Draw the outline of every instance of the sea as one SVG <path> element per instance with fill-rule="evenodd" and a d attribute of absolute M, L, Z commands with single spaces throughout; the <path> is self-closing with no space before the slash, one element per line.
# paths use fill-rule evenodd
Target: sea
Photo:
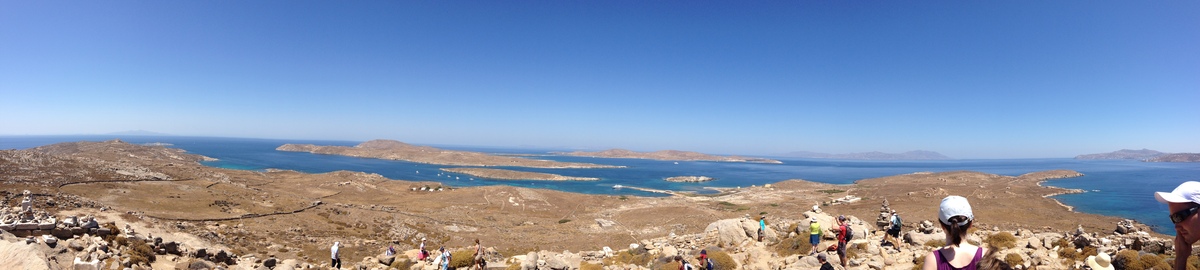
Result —
<path fill-rule="evenodd" d="M 482 179 L 467 175 L 440 171 L 441 168 L 456 167 L 398 161 L 293 152 L 275 151 L 278 146 L 289 143 L 325 145 L 352 146 L 361 142 L 207 137 L 89 135 L 85 136 L 0 136 L 0 149 L 25 149 L 62 142 L 120 140 L 136 144 L 163 143 L 167 146 L 218 159 L 203 164 L 214 167 L 243 170 L 283 169 L 311 173 L 321 173 L 343 170 L 376 173 L 392 179 L 419 181 L 434 181 L 453 187 L 505 185 L 593 194 L 640 196 L 665 196 L 661 194 L 626 188 L 614 189 L 615 185 L 704 193 L 715 192 L 705 187 L 745 187 L 795 179 L 836 184 L 849 184 L 857 180 L 918 172 L 975 171 L 1012 176 L 1045 170 L 1066 169 L 1081 172 L 1083 177 L 1049 180 L 1045 185 L 1084 190 L 1084 193 L 1058 195 L 1053 197 L 1081 212 L 1133 219 L 1150 226 L 1159 233 L 1174 235 L 1173 227 L 1169 220 L 1166 205 L 1157 202 L 1152 193 L 1158 191 L 1169 191 L 1182 182 L 1192 180 L 1200 181 L 1200 163 L 1155 163 L 1125 160 L 1078 160 L 1070 158 L 1006 159 L 974 159 L 899 161 L 808 159 L 780 157 L 765 157 L 780 160 L 784 164 L 772 164 L 601 158 L 558 156 L 549 153 L 569 150 L 563 149 L 497 148 L 473 146 L 429 145 L 438 148 L 510 155 L 527 158 L 626 166 L 622 168 L 585 169 L 540 169 L 515 167 L 507 169 L 558 174 L 567 176 L 600 178 L 600 181 L 571 181 L 561 182 Z M 676 183 L 662 180 L 669 176 L 713 176 L 713 181 L 698 183 Z"/>

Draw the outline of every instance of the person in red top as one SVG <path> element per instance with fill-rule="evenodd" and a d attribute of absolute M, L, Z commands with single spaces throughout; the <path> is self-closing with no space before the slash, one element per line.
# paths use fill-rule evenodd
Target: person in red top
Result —
<path fill-rule="evenodd" d="M 847 223 L 847 218 L 843 215 L 839 215 L 838 220 L 839 227 L 838 228 L 837 238 L 838 244 L 837 249 L 837 253 L 839 257 L 842 268 L 846 270 L 847 264 L 846 255 L 847 241 L 846 236 L 848 224 Z"/>

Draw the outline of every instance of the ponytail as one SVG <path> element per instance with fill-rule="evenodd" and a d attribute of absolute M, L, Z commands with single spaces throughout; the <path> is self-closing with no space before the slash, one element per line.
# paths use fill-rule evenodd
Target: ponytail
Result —
<path fill-rule="evenodd" d="M 972 225 L 973 221 L 969 220 L 964 216 L 955 216 L 948 219 L 950 224 L 943 224 L 943 228 L 945 229 L 948 241 L 946 245 L 957 245 L 961 244 L 966 235 L 967 231 Z M 958 225 L 964 221 L 969 221 L 962 225 Z"/>

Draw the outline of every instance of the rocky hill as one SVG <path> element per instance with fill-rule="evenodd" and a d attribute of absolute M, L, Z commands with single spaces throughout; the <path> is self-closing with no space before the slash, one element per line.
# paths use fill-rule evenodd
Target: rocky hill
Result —
<path fill-rule="evenodd" d="M 902 153 L 864 152 L 862 153 L 836 154 L 821 153 L 804 151 L 800 151 L 783 154 L 783 156 L 803 158 L 826 159 L 872 160 L 946 160 L 950 158 L 939 153 L 931 151 L 916 150 Z"/>
<path fill-rule="evenodd" d="M 371 140 L 352 147 L 340 146 L 320 146 L 308 144 L 285 144 L 275 149 L 279 151 L 306 152 L 310 153 L 396 160 L 400 160 L 419 163 L 460 166 L 505 166 L 543 168 L 616 168 L 621 166 L 582 163 L 562 162 L 546 160 L 538 160 L 516 157 L 492 155 L 478 152 L 447 150 L 426 146 L 416 146 L 392 140 Z"/>
<path fill-rule="evenodd" d="M 1123 149 L 1116 151 L 1107 153 L 1087 154 L 1075 156 L 1075 159 L 1091 160 L 1114 159 L 1143 160 L 1167 154 L 1159 151 L 1145 149 L 1139 150 Z"/>
<path fill-rule="evenodd" d="M 1146 159 L 1143 161 L 1150 162 L 1200 162 L 1200 153 L 1175 153 L 1173 154 L 1166 154 Z"/>
<path fill-rule="evenodd" d="M 648 159 L 672 161 L 706 161 L 729 162 L 768 163 L 778 164 L 783 162 L 776 160 L 761 158 L 752 158 L 736 156 L 720 156 L 688 151 L 668 150 L 664 150 L 652 152 L 639 152 L 622 149 L 610 149 L 608 150 L 593 152 L 582 151 L 568 152 L 558 152 L 552 153 L 557 155 L 608 158 L 621 158 Z"/>
<path fill-rule="evenodd" d="M 807 256 L 807 237 L 800 231 L 812 217 L 828 227 L 835 215 L 849 215 L 857 236 L 850 246 L 849 269 L 914 269 L 943 236 L 933 224 L 938 201 L 947 195 L 964 195 L 975 205 L 976 229 L 968 239 L 999 251 L 993 256 L 1018 269 L 1077 269 L 1091 252 L 1114 254 L 1121 268 L 1166 261 L 1173 255 L 1170 238 L 1147 232 L 1146 227 L 1116 218 L 1073 212 L 1047 196 L 1068 191 L 1038 183 L 1080 174 L 1072 171 L 1044 171 L 1013 177 L 975 172 L 916 173 L 861 180 L 846 186 L 791 180 L 761 186 L 723 189 L 719 194 L 695 195 L 680 193 L 665 197 L 591 195 L 507 186 L 456 188 L 433 182 L 416 182 L 384 178 L 375 174 L 343 171 L 315 174 L 279 170 L 245 171 L 207 167 L 196 162 L 200 157 L 173 149 L 112 142 L 62 144 L 26 150 L 0 150 L 0 226 L 12 225 L 14 230 L 0 233 L 0 259 L 0 269 L 292 269 L 327 268 L 330 244 L 341 241 L 345 268 L 433 270 L 432 262 L 415 260 L 415 248 L 423 238 L 432 250 L 442 245 L 454 253 L 451 265 L 463 269 L 469 264 L 473 239 L 482 240 L 489 269 L 567 270 L 590 269 L 676 269 L 665 258 L 680 254 L 696 265 L 695 255 L 703 248 L 719 260 L 720 269 L 816 269 L 814 256 Z M 906 220 L 900 247 L 879 244 L 883 237 L 877 219 L 886 210 L 896 209 Z M 69 217 L 95 216 L 106 231 L 85 229 Z M 756 242 L 757 216 L 766 214 L 768 228 L 763 242 Z M 24 223 L 26 197 L 38 222 Z M 825 236 L 818 249 L 828 249 L 833 232 L 824 226 Z M 849 194 L 863 199 L 847 203 L 834 201 Z M 389 244 L 401 252 L 394 257 L 382 254 Z M 55 227 L 50 230 L 26 229 L 44 224 Z"/>

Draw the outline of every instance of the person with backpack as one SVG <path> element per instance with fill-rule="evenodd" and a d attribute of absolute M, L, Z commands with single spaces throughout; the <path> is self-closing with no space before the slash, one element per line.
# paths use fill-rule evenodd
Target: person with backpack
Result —
<path fill-rule="evenodd" d="M 715 269 L 715 265 L 711 259 L 707 255 L 707 254 L 706 250 L 701 250 L 699 258 L 698 258 L 702 265 L 704 265 L 704 269 L 707 270 L 713 270 Z"/>
<path fill-rule="evenodd" d="M 847 266 L 846 253 L 847 246 L 849 241 L 853 238 L 853 232 L 847 218 L 843 215 L 839 215 L 838 219 L 839 229 L 837 236 L 838 245 L 837 249 L 837 253 L 839 257 L 841 266 L 844 270 Z"/>
<path fill-rule="evenodd" d="M 900 248 L 900 235 L 902 224 L 901 218 L 896 211 L 892 208 L 889 226 L 887 229 L 886 234 L 884 241 L 886 241 L 887 236 L 890 236 L 892 239 L 892 244 L 898 251 Z"/>
<path fill-rule="evenodd" d="M 440 262 L 440 270 L 449 270 L 449 266 L 451 258 L 451 254 L 448 250 L 447 252 L 444 247 L 440 247 L 439 250 L 441 253 L 439 258 L 438 259 Z"/>

